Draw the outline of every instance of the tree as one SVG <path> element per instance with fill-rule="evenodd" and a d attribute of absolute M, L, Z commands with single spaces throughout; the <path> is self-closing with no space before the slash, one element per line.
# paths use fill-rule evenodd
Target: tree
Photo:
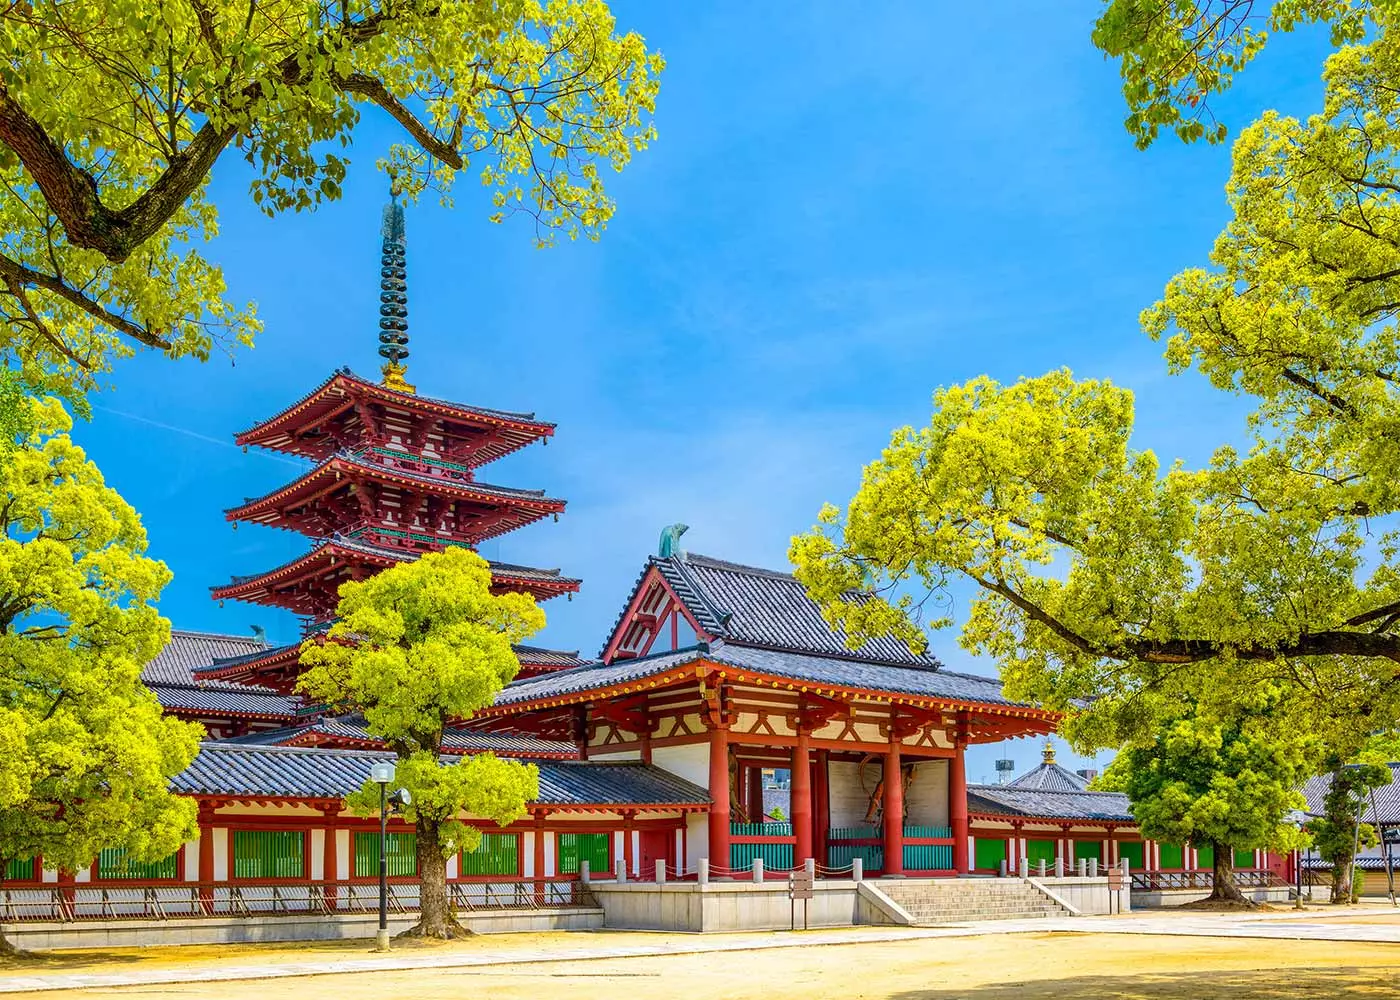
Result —
<path fill-rule="evenodd" d="M 1204 137 L 1213 142 L 1223 141 L 1228 131 L 1211 113 L 1209 96 L 1229 89 L 1235 76 L 1263 49 L 1270 32 L 1288 32 L 1303 24 L 1323 23 L 1329 26 L 1334 46 L 1361 41 L 1371 29 L 1388 24 L 1392 15 L 1387 5 L 1369 0 L 1274 0 L 1270 4 L 1249 0 L 1110 0 L 1095 26 L 1092 40 L 1105 54 L 1120 61 L 1124 95 L 1131 113 L 1124 124 L 1142 149 L 1149 145 L 1166 126 L 1188 142 Z"/>
<path fill-rule="evenodd" d="M 505 825 L 525 815 L 525 804 L 538 795 L 536 767 L 482 753 L 445 765 L 441 759 L 443 732 L 449 723 L 466 719 L 487 705 L 520 668 L 512 647 L 544 626 L 544 615 L 528 594 L 492 594 L 489 564 L 474 552 L 456 547 L 390 568 L 368 580 L 343 584 L 337 619 L 323 644 L 310 640 L 303 648 L 299 689 L 313 699 L 363 712 L 369 732 L 383 739 L 398 757 L 397 780 L 413 797 L 406 814 L 415 827 L 421 908 L 420 923 L 407 934 L 443 938 L 465 932 L 452 916 L 446 888 L 446 860 L 456 852 L 476 849 L 481 830 L 459 819 L 464 815 Z M 377 814 L 379 788 L 370 782 L 348 801 L 352 808 Z"/>
<path fill-rule="evenodd" d="M 1267 712 L 1223 722 L 1194 713 L 1159 722 L 1149 741 L 1122 751 L 1105 771 L 1098 786 L 1125 792 L 1143 836 L 1180 844 L 1210 845 L 1213 861 L 1212 900 L 1249 905 L 1233 878 L 1233 850 L 1237 848 L 1294 848 L 1302 843 L 1298 831 L 1283 822 L 1288 811 L 1306 805 L 1298 788 L 1316 764 L 1315 742 L 1311 737 L 1286 734 L 1273 729 Z"/>
<path fill-rule="evenodd" d="M 141 668 L 169 642 L 169 623 L 156 612 L 155 602 L 171 574 L 162 563 L 143 557 L 147 538 L 136 514 L 102 479 L 100 472 L 66 434 L 71 422 L 59 404 L 52 400 L 26 402 L 31 432 L 0 457 L 0 753 L 0 878 L 11 862 L 42 856 L 45 867 L 75 870 L 87 867 L 102 849 L 119 848 L 134 862 L 164 859 L 195 832 L 195 803 L 169 793 L 168 781 L 193 761 L 203 729 L 163 715 L 156 698 L 140 683 Z"/>
<path fill-rule="evenodd" d="M 1374 827 L 1361 821 L 1372 789 L 1390 783 L 1392 779 L 1390 768 L 1379 764 L 1347 764 L 1337 757 L 1328 762 L 1331 778 L 1324 802 L 1323 815 L 1309 821 L 1309 830 L 1319 857 L 1331 868 L 1333 882 L 1331 898 L 1332 903 L 1343 903 L 1352 901 L 1355 854 L 1358 847 L 1371 847 L 1380 842 Z"/>
<path fill-rule="evenodd" d="M 268 215 L 338 199 L 361 112 L 372 106 L 398 129 L 399 139 L 382 162 L 410 198 L 430 188 L 447 201 L 457 176 L 471 169 L 491 191 L 495 221 L 519 212 L 533 217 L 541 242 L 558 232 L 596 237 L 613 213 L 599 164 L 620 170 L 654 135 L 650 120 L 663 63 L 635 33 L 619 34 L 604 0 L 327 0 L 242 3 L 208 0 L 164 4 L 78 0 L 61 4 L 9 4 L 0 13 L 0 43 L 8 53 L 0 77 L 0 317 L 7 332 L 0 353 L 38 383 L 72 394 L 89 389 L 114 360 L 142 346 L 177 356 L 207 357 L 215 345 L 248 344 L 259 327 L 252 307 L 230 303 L 221 269 L 198 248 L 217 233 L 218 213 L 206 190 L 211 169 L 232 152 L 252 165 L 251 197 Z"/>

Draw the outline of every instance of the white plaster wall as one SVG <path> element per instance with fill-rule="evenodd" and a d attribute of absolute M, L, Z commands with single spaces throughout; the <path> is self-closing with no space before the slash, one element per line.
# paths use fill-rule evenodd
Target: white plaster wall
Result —
<path fill-rule="evenodd" d="M 75 883 L 81 883 L 91 881 L 92 871 L 90 867 L 75 873 L 74 878 Z"/>
<path fill-rule="evenodd" d="M 632 842 L 633 872 L 634 876 L 640 876 L 641 851 L 640 846 L 640 831 L 631 832 Z M 649 872 L 648 876 L 654 875 L 654 872 Z"/>
<path fill-rule="evenodd" d="M 41 880 L 45 883 L 56 883 L 58 878 L 58 872 L 55 870 L 46 868 L 42 871 Z"/>
<path fill-rule="evenodd" d="M 450 880 L 454 879 L 458 877 L 459 858 L 459 854 L 454 854 L 447 860 L 446 871 L 446 878 Z"/>
<path fill-rule="evenodd" d="M 685 848 L 685 834 L 683 830 L 678 829 L 675 833 L 675 839 L 671 862 L 674 867 L 672 871 L 679 871 L 685 869 L 686 865 Z"/>
<path fill-rule="evenodd" d="M 677 746 L 657 747 L 652 750 L 652 763 L 704 788 L 709 788 L 709 745 L 702 743 Z"/>
<path fill-rule="evenodd" d="M 312 829 L 310 833 L 310 876 L 312 880 L 323 880 L 325 876 L 325 831 L 320 829 Z"/>
<path fill-rule="evenodd" d="M 544 838 L 544 859 L 545 869 L 542 876 L 551 876 L 558 873 L 556 861 L 556 837 L 549 834 L 543 834 Z"/>
<path fill-rule="evenodd" d="M 534 845 L 536 833 L 532 832 L 525 832 L 522 837 L 521 848 L 523 855 L 523 874 L 526 878 L 535 876 L 534 867 L 535 852 Z"/>
<path fill-rule="evenodd" d="M 949 762 L 945 760 L 921 761 L 914 765 L 913 775 L 906 792 L 906 822 L 911 825 L 949 826 Z"/>
<path fill-rule="evenodd" d="M 197 838 L 186 843 L 184 847 L 184 879 L 188 882 L 197 882 L 199 875 L 198 865 L 199 861 L 199 848 L 200 842 Z"/>
<path fill-rule="evenodd" d="M 229 832 L 226 828 L 214 828 L 212 832 L 214 848 L 213 865 L 213 876 L 215 881 L 225 881 L 229 880 L 228 861 Z"/>
<path fill-rule="evenodd" d="M 641 756 L 639 747 L 625 750 L 608 752 L 598 752 L 590 749 L 587 760 L 594 761 L 625 760 L 639 760 Z"/>
<path fill-rule="evenodd" d="M 611 855 L 613 862 L 612 867 L 615 873 L 623 868 L 625 860 L 625 841 L 623 831 L 615 831 L 611 837 L 612 851 Z"/>
<path fill-rule="evenodd" d="M 351 830 L 335 830 L 336 869 L 340 880 L 351 878 Z"/>
<path fill-rule="evenodd" d="M 860 765 L 853 762 L 832 761 L 829 765 L 830 826 L 835 827 L 847 827 L 863 825 L 869 805 L 869 796 L 874 790 L 873 782 L 879 782 L 882 772 L 879 761 L 865 765 L 866 782 L 872 786 L 868 791 L 862 789 L 860 781 Z"/>
<path fill-rule="evenodd" d="M 703 813 L 687 814 L 685 837 L 686 848 L 685 869 L 691 872 L 697 870 L 699 859 L 703 857 L 709 857 L 708 832 L 708 816 Z M 722 859 L 721 863 L 727 865 L 729 859 Z"/>

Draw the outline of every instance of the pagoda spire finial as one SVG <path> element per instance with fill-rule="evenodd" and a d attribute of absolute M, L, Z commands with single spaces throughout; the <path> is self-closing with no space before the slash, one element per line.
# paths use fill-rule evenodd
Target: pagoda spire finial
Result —
<path fill-rule="evenodd" d="M 1047 736 L 1043 749 L 1043 762 L 1046 764 L 1055 764 L 1056 750 L 1052 738 Z"/>
<path fill-rule="evenodd" d="M 406 275 L 405 263 L 406 241 L 404 211 L 398 200 L 399 189 L 397 179 L 391 179 L 391 202 L 384 207 L 381 233 L 383 238 L 381 265 L 379 339 L 381 345 L 378 353 L 387 360 L 381 370 L 385 387 L 411 393 L 416 389 L 405 380 L 408 337 Z"/>

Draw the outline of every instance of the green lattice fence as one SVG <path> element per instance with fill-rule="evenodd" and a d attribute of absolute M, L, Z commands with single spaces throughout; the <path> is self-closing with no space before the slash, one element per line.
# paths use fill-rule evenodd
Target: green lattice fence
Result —
<path fill-rule="evenodd" d="M 1007 840 L 1000 838 L 985 838 L 979 837 L 974 839 L 974 867 L 979 870 L 986 870 L 999 871 L 1001 864 L 1007 860 Z"/>
<path fill-rule="evenodd" d="M 417 874 L 416 833 L 386 833 L 385 841 L 386 845 L 387 875 L 391 877 L 408 877 Z M 380 834 L 376 832 L 356 832 L 354 836 L 354 877 L 361 878 L 377 877 L 379 873 L 380 849 Z"/>
<path fill-rule="evenodd" d="M 40 876 L 38 868 L 38 860 L 34 858 L 12 860 L 6 865 L 4 877 L 6 881 L 38 881 Z"/>
<path fill-rule="evenodd" d="M 515 834 L 486 833 L 482 835 L 480 843 L 475 851 L 461 854 L 459 872 L 465 876 L 504 875 L 515 875 L 519 873 L 519 836 Z"/>
<path fill-rule="evenodd" d="M 238 879 L 283 878 L 304 878 L 304 833 L 300 831 L 239 831 L 233 831 L 233 878 Z"/>
<path fill-rule="evenodd" d="M 179 851 L 165 858 L 152 862 L 139 862 L 128 858 L 124 848 L 109 848 L 100 852 L 98 860 L 97 879 L 104 880 L 135 879 L 145 880 L 174 879 L 179 877 L 178 867 Z"/>
<path fill-rule="evenodd" d="M 1184 848 L 1180 845 L 1162 843 L 1158 845 L 1159 859 L 1158 869 L 1176 869 L 1184 867 Z"/>
<path fill-rule="evenodd" d="M 559 833 L 557 843 L 557 869 L 562 874 L 577 874 L 581 869 L 581 861 L 588 861 L 591 875 L 610 872 L 613 865 L 611 854 L 611 835 L 607 833 Z"/>

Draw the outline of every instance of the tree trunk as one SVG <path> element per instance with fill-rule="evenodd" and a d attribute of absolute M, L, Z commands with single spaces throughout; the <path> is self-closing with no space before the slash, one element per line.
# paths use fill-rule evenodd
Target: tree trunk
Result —
<path fill-rule="evenodd" d="M 1351 897 L 1353 876 L 1353 859 L 1349 858 L 1343 863 L 1334 863 L 1332 870 L 1332 882 L 1330 902 L 1334 904 L 1350 904 L 1352 901 Z"/>
<path fill-rule="evenodd" d="M 417 860 L 420 885 L 420 922 L 405 932 L 402 936 L 444 939 L 467 936 L 470 932 L 456 921 L 448 896 L 446 880 L 446 861 L 439 843 L 439 822 L 419 816 L 415 823 Z"/>
<path fill-rule="evenodd" d="M 1212 841 L 1213 865 L 1213 878 L 1212 891 L 1206 901 L 1235 903 L 1245 906 L 1253 906 L 1253 903 L 1244 897 L 1235 882 L 1233 870 L 1233 848 Z"/>

